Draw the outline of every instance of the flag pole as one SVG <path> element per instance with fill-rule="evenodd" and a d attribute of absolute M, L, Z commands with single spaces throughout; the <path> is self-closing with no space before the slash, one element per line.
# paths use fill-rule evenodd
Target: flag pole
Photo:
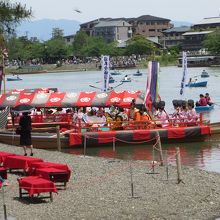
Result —
<path fill-rule="evenodd" d="M 3 89 L 5 95 L 6 92 L 6 83 L 5 76 L 4 67 L 5 69 L 4 60 L 4 56 L 2 53 L 2 75 L 4 82 L 4 88 L 3 86 L 4 90 Z"/>

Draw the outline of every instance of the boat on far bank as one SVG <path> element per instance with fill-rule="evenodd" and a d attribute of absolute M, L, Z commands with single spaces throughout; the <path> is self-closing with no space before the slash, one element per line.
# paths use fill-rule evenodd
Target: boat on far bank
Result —
<path fill-rule="evenodd" d="M 133 73 L 133 76 L 142 76 L 144 74 L 142 73 L 141 73 L 138 69 L 136 73 Z"/>
<path fill-rule="evenodd" d="M 114 83 L 115 81 L 116 80 L 112 77 L 109 77 L 109 83 Z"/>
<path fill-rule="evenodd" d="M 112 75 L 121 75 L 123 74 L 119 71 L 117 70 L 113 70 L 115 71 L 109 73 Z"/>
<path fill-rule="evenodd" d="M 201 74 L 202 79 L 203 78 L 205 78 L 209 77 L 208 71 L 207 73 L 204 69 Z"/>
<path fill-rule="evenodd" d="M 129 77 L 127 76 L 129 75 L 125 75 L 125 77 L 120 81 L 123 82 L 131 82 L 131 78 Z"/>
<path fill-rule="evenodd" d="M 7 81 L 19 81 L 23 79 L 21 78 L 20 78 L 17 74 L 16 76 L 8 77 L 7 76 Z"/>

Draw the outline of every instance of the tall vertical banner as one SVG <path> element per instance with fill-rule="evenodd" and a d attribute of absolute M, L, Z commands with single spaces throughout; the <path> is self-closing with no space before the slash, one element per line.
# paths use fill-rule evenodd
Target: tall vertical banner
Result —
<path fill-rule="evenodd" d="M 1 92 L 2 87 L 3 75 L 3 66 L 0 65 L 0 94 Z"/>
<path fill-rule="evenodd" d="M 159 101 L 159 62 L 155 61 L 150 61 L 148 64 L 148 74 L 146 90 L 145 103 L 145 105 L 151 112 L 152 110 L 153 103 Z"/>
<path fill-rule="evenodd" d="M 109 61 L 110 63 L 109 58 L 109 56 L 103 55 L 102 58 L 102 70 L 104 78 L 103 91 L 107 91 L 109 87 L 109 73 L 110 75 L 109 70 Z"/>
<path fill-rule="evenodd" d="M 183 95 L 184 94 L 184 90 L 186 81 L 187 71 L 187 53 L 183 51 L 182 56 L 182 64 L 183 74 L 181 84 L 180 95 Z"/>

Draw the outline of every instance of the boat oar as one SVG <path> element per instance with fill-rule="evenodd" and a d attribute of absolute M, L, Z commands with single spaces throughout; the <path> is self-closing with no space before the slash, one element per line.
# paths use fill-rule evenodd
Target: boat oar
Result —
<path fill-rule="evenodd" d="M 124 83 L 122 81 L 121 83 L 113 87 L 113 89 L 117 88 L 118 87 Z"/>
<path fill-rule="evenodd" d="M 103 89 L 92 85 L 89 85 L 90 87 L 95 88 L 101 90 Z"/>
<path fill-rule="evenodd" d="M 212 104 L 219 106 L 220 106 L 220 104 L 214 103 Z"/>

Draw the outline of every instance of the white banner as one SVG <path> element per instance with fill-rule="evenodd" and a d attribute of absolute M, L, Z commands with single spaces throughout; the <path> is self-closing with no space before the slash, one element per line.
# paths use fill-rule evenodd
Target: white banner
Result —
<path fill-rule="evenodd" d="M 186 82 L 187 70 L 187 53 L 183 51 L 182 58 L 182 64 L 183 74 L 181 84 L 180 95 L 183 95 L 184 94 L 184 90 Z"/>
<path fill-rule="evenodd" d="M 110 75 L 109 70 L 109 61 L 110 63 L 109 58 L 109 56 L 103 55 L 102 58 L 102 70 L 104 77 L 103 91 L 107 91 L 107 90 L 109 87 L 109 73 Z"/>

